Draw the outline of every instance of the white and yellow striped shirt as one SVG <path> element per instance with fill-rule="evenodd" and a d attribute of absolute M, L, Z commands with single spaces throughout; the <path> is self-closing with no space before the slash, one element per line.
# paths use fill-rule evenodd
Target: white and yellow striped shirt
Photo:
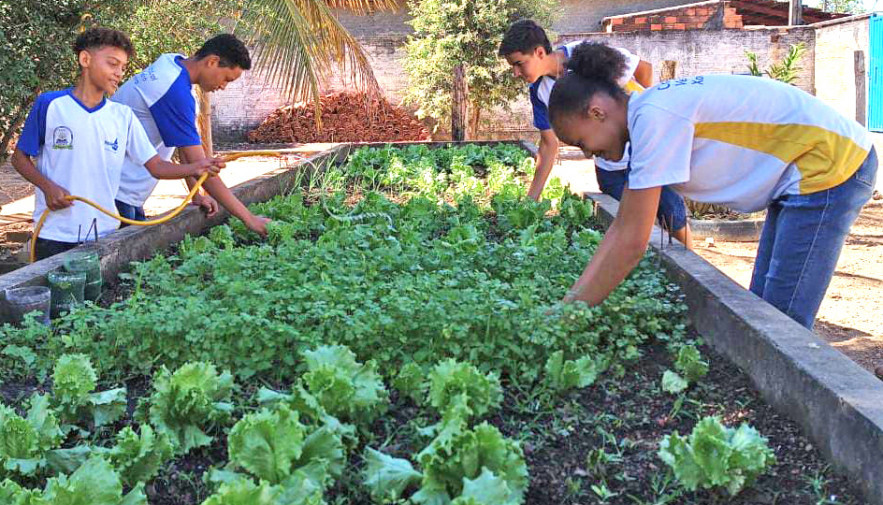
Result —
<path fill-rule="evenodd" d="M 867 156 L 872 146 L 868 131 L 856 122 L 843 116 L 819 99 L 795 87 L 766 78 L 728 75 L 711 75 L 668 81 L 630 97 L 628 112 L 628 125 L 632 147 L 629 187 L 633 189 L 668 186 L 687 197 L 700 202 L 722 204 L 739 211 L 752 212 L 765 208 L 773 200 L 785 194 L 807 194 L 833 188 L 852 176 Z"/>

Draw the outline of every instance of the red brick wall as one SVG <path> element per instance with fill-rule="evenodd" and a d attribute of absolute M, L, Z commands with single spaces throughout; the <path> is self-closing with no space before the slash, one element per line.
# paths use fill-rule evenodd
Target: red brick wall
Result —
<path fill-rule="evenodd" d="M 613 32 L 657 31 L 666 30 L 687 30 L 709 28 L 708 24 L 716 19 L 720 22 L 720 14 L 723 9 L 723 28 L 743 28 L 742 16 L 738 14 L 735 8 L 730 7 L 728 2 L 713 3 L 694 7 L 673 8 L 662 11 L 656 11 L 651 14 L 639 14 L 607 18 L 601 23 L 605 32 Z"/>

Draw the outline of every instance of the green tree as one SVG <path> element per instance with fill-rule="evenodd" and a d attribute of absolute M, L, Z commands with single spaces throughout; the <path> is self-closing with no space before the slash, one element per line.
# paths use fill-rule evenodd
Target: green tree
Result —
<path fill-rule="evenodd" d="M 266 71 L 271 80 L 287 89 L 293 100 L 318 99 L 320 92 L 320 82 L 338 65 L 344 67 L 357 85 L 372 91 L 378 90 L 367 56 L 358 42 L 339 22 L 334 14 L 335 8 L 348 9 L 361 13 L 370 10 L 395 8 L 397 0 L 215 0 L 210 2 L 187 0 L 44 0 L 36 1 L 0 0 L 0 98 L 0 160 L 4 159 L 36 96 L 42 92 L 69 86 L 76 77 L 76 64 L 70 53 L 70 45 L 82 28 L 98 24 L 123 30 L 131 36 L 137 53 L 126 72 L 130 75 L 141 70 L 163 52 L 192 53 L 206 37 L 218 32 L 232 30 L 258 48 L 255 56 L 256 66 Z"/>
<path fill-rule="evenodd" d="M 189 55 L 194 53 L 206 39 L 214 35 L 228 30 L 223 25 L 219 16 L 226 15 L 231 21 L 237 18 L 245 0 L 215 0 L 211 2 L 195 2 L 191 0 L 140 0 L 118 18 L 112 21 L 110 25 L 127 33 L 136 49 L 136 56 L 129 62 L 126 78 L 144 69 L 164 53 L 174 52 Z"/>
<path fill-rule="evenodd" d="M 112 19 L 128 8 L 128 2 L 97 2 L 85 0 L 50 0 L 32 1 L 0 0 L 0 96 L 0 160 L 5 159 L 7 151 L 25 119 L 36 96 L 43 91 L 61 88 L 70 84 L 76 75 L 76 66 L 71 54 L 70 45 L 81 28 L 90 23 Z"/>
<path fill-rule="evenodd" d="M 523 0 L 409 0 L 409 8 L 414 20 L 410 22 L 415 32 L 406 45 L 405 69 L 409 76 L 409 85 L 405 97 L 405 103 L 416 106 L 418 118 L 431 118 L 441 123 L 450 119 L 451 111 L 454 66 L 465 65 L 469 107 L 469 128 L 473 136 L 477 132 L 482 112 L 500 106 L 508 109 L 509 103 L 523 93 L 523 85 L 515 79 L 505 62 L 497 56 L 499 44 L 510 23 L 520 18 L 531 18 L 546 26 L 550 25 L 557 1 L 540 2 Z"/>
<path fill-rule="evenodd" d="M 866 11 L 865 10 L 862 0 L 822 0 L 820 3 L 820 8 L 826 12 L 839 13 L 860 14 Z"/>

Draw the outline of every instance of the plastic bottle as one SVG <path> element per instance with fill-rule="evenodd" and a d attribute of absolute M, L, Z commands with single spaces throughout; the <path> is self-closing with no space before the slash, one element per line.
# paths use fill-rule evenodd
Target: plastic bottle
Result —
<path fill-rule="evenodd" d="M 9 317 L 16 323 L 20 323 L 24 321 L 24 316 L 28 313 L 35 311 L 39 313 L 36 320 L 45 325 L 50 325 L 51 295 L 50 287 L 42 286 L 29 286 L 19 288 L 7 289 L 5 292 Z"/>

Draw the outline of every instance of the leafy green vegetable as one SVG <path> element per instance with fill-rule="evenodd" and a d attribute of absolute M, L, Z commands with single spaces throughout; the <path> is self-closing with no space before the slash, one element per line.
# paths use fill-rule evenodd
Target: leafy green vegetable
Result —
<path fill-rule="evenodd" d="M 687 389 L 689 385 L 696 382 L 707 374 L 709 368 L 707 362 L 701 359 L 701 355 L 696 347 L 692 345 L 683 345 L 678 348 L 677 356 L 674 364 L 675 368 L 680 374 L 674 372 L 670 370 L 666 370 L 662 379 L 662 389 L 667 392 L 673 394 L 677 394 Z"/>
<path fill-rule="evenodd" d="M 286 404 L 280 403 L 271 410 L 264 409 L 259 412 L 247 415 L 234 426 L 228 438 L 228 451 L 232 469 L 241 468 L 263 481 L 290 487 L 292 480 L 307 481 L 311 487 L 322 489 L 329 484 L 331 478 L 340 478 L 346 461 L 345 449 L 340 436 L 333 427 L 321 426 L 310 429 L 300 423 L 298 413 L 290 410 Z"/>
<path fill-rule="evenodd" d="M 31 490 L 23 488 L 15 482 L 6 478 L 0 484 L 0 503 L 7 505 L 43 505 L 46 503 L 41 500 L 41 491 L 37 490 Z"/>
<path fill-rule="evenodd" d="M 400 498 L 407 489 L 420 483 L 422 476 L 421 472 L 416 471 L 408 460 L 393 457 L 368 447 L 365 451 L 364 457 L 363 482 L 369 490 L 373 500 L 377 503 L 385 503 L 394 502 Z"/>
<path fill-rule="evenodd" d="M 92 424 L 97 427 L 113 423 L 123 417 L 127 405 L 126 396 L 127 392 L 125 388 L 120 388 L 96 393 L 92 393 L 96 386 L 97 376 L 89 357 L 82 354 L 65 354 L 57 360 L 53 373 L 53 400 L 58 405 L 63 420 L 70 422 L 76 422 L 87 416 L 91 418 Z"/>
<path fill-rule="evenodd" d="M 510 500 L 512 494 L 505 480 L 497 476 L 487 468 L 483 468 L 481 475 L 475 479 L 464 479 L 462 494 L 453 501 L 451 505 L 467 505 L 471 504 L 492 505 L 503 505 L 511 502 Z"/>
<path fill-rule="evenodd" d="M 149 425 L 142 425 L 139 434 L 130 427 L 126 427 L 116 435 L 116 444 L 109 452 L 108 457 L 110 461 L 120 474 L 123 484 L 127 486 L 133 486 L 139 483 L 147 483 L 155 477 L 164 463 L 171 459 L 173 451 L 168 435 L 164 433 L 157 436 Z"/>
<path fill-rule="evenodd" d="M 559 391 L 577 388 L 582 388 L 594 384 L 598 377 L 608 367 L 608 360 L 603 357 L 592 359 L 587 355 L 575 360 L 564 360 L 564 351 L 555 351 L 548 359 L 545 366 L 545 382 L 552 390 Z"/>
<path fill-rule="evenodd" d="M 464 488 L 464 479 L 478 479 L 486 469 L 501 479 L 508 488 L 508 494 L 503 504 L 521 504 L 528 484 L 527 468 L 520 446 L 514 441 L 507 439 L 493 426 L 483 423 L 471 430 L 465 428 L 463 424 L 457 426 L 447 422 L 446 427 L 417 457 L 423 471 L 423 479 L 421 489 L 411 498 L 415 503 L 424 504 L 436 503 L 440 500 L 446 502 L 460 495 Z"/>
<path fill-rule="evenodd" d="M 46 457 L 48 451 L 58 446 L 62 440 L 62 433 L 57 420 L 49 407 L 47 396 L 35 395 L 31 397 L 27 418 L 20 417 L 13 409 L 0 404 L 0 464 L 7 471 L 29 476 L 34 475 L 47 464 Z"/>
<path fill-rule="evenodd" d="M 744 488 L 751 485 L 762 472 L 776 461 L 773 451 L 768 447 L 767 441 L 755 429 L 743 423 L 738 429 L 724 427 L 716 417 L 705 417 L 697 423 L 692 432 L 687 438 L 683 438 L 677 433 L 665 436 L 660 444 L 658 455 L 673 471 L 680 484 L 687 489 L 693 491 L 699 488 L 725 487 L 731 495 L 736 495 Z"/>
<path fill-rule="evenodd" d="M 65 354 L 60 357 L 56 363 L 52 376 L 53 382 L 53 397 L 59 404 L 67 418 L 75 417 L 77 409 L 85 405 L 90 392 L 95 389 L 97 382 L 97 375 L 88 356 L 81 354 Z"/>
<path fill-rule="evenodd" d="M 430 374 L 429 400 L 431 405 L 438 411 L 442 413 L 446 411 L 455 403 L 463 403 L 475 417 L 480 418 L 485 416 L 493 409 L 497 408 L 502 400 L 502 390 L 499 380 L 494 373 L 483 374 L 473 365 L 451 359 L 440 362 L 436 365 Z"/>
<path fill-rule="evenodd" d="M 303 376 L 308 391 L 315 396 L 328 413 L 343 420 L 368 423 L 384 412 L 388 404 L 388 394 L 376 369 L 376 364 L 372 361 L 362 364 L 358 363 L 354 354 L 347 347 L 337 345 L 333 346 L 322 346 L 312 351 L 305 351 L 303 355 L 309 371 Z"/>
<path fill-rule="evenodd" d="M 213 439 L 203 431 L 214 424 L 227 424 L 233 407 L 229 402 L 232 393 L 233 378 L 227 371 L 219 375 L 212 364 L 198 362 L 185 364 L 173 373 L 164 367 L 154 376 L 154 390 L 149 399 L 149 420 L 160 435 L 167 434 L 177 454 L 188 453 L 193 448 L 208 445 Z"/>
<path fill-rule="evenodd" d="M 411 362 L 403 365 L 392 382 L 392 386 L 401 394 L 410 398 L 419 405 L 424 401 L 426 393 L 427 385 L 423 368 L 417 363 Z"/>
<path fill-rule="evenodd" d="M 687 389 L 689 384 L 686 380 L 676 373 L 670 370 L 666 370 L 663 375 L 662 380 L 662 387 L 663 391 L 673 394 L 677 394 Z"/>
<path fill-rule="evenodd" d="M 218 491 L 204 501 L 201 505 L 325 505 L 320 490 L 294 482 L 288 487 L 271 484 L 265 481 L 261 481 L 257 485 L 249 479 L 240 477 L 221 485 Z"/>
<path fill-rule="evenodd" d="M 139 484 L 126 495 L 122 495 L 123 487 L 119 476 L 105 459 L 94 456 L 69 476 L 64 475 L 48 480 L 43 496 L 45 503 L 55 505 L 147 505 L 147 500 L 143 490 L 143 485 Z"/>
<path fill-rule="evenodd" d="M 235 424 L 228 437 L 228 449 L 230 461 L 236 464 L 258 478 L 274 484 L 280 483 L 291 474 L 293 463 L 302 455 L 305 429 L 298 420 L 298 413 L 290 411 L 286 405 L 280 405 L 273 411 L 263 410 L 254 414 L 249 414 Z"/>
<path fill-rule="evenodd" d="M 703 360 L 699 351 L 694 345 L 684 345 L 680 347 L 675 364 L 675 369 L 683 375 L 689 383 L 694 383 L 706 375 L 709 368 L 708 363 Z"/>

